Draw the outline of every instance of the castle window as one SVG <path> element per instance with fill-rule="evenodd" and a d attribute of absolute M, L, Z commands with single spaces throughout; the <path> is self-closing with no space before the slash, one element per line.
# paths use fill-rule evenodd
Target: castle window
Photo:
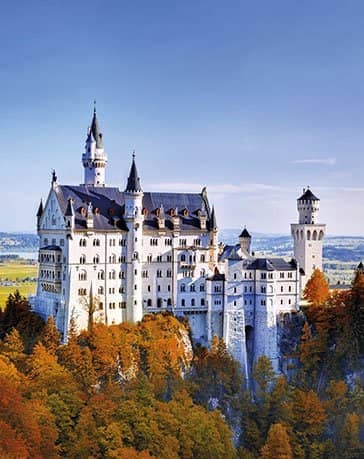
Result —
<path fill-rule="evenodd" d="M 288 302 L 288 304 L 291 304 L 291 299 L 289 299 Z"/>
<path fill-rule="evenodd" d="M 100 280 L 104 280 L 104 271 L 102 270 L 98 272 L 98 279 Z"/>
<path fill-rule="evenodd" d="M 80 239 L 79 244 L 81 247 L 85 247 L 87 246 L 87 242 L 86 239 Z"/>
<path fill-rule="evenodd" d="M 116 262 L 116 255 L 114 254 L 110 256 L 109 257 L 109 263 L 115 264 Z"/>
<path fill-rule="evenodd" d="M 237 289 L 238 288 L 234 287 L 234 293 L 237 293 Z"/>
<path fill-rule="evenodd" d="M 195 292 L 195 286 L 193 283 L 190 287 L 190 292 Z"/>
<path fill-rule="evenodd" d="M 153 300 L 149 299 L 147 301 L 147 306 L 150 307 L 152 306 L 152 301 Z"/>
<path fill-rule="evenodd" d="M 171 298 L 168 298 L 167 302 L 167 306 L 172 306 L 172 302 Z"/>
<path fill-rule="evenodd" d="M 161 291 L 161 287 L 159 284 L 157 287 L 157 291 L 160 292 Z"/>
<path fill-rule="evenodd" d="M 253 273 L 249 272 L 249 278 L 252 279 L 252 274 Z"/>
<path fill-rule="evenodd" d="M 103 295 L 104 294 L 104 290 L 103 286 L 99 286 L 98 289 L 98 293 L 99 295 Z"/>
<path fill-rule="evenodd" d="M 191 306 L 195 306 L 195 300 L 193 297 L 191 300 Z"/>
<path fill-rule="evenodd" d="M 144 278 L 148 278 L 148 271 L 147 270 L 143 270 L 142 273 L 142 277 Z"/>
<path fill-rule="evenodd" d="M 237 273 L 233 273 L 235 274 L 233 276 L 236 281 L 237 278 Z"/>
<path fill-rule="evenodd" d="M 169 283 L 167 287 L 168 292 L 172 291 L 171 290 L 171 286 Z"/>
<path fill-rule="evenodd" d="M 247 293 L 248 289 L 248 287 L 246 286 L 244 286 L 244 292 Z"/>
<path fill-rule="evenodd" d="M 252 293 L 253 289 L 251 285 L 249 288 L 249 292 Z"/>
<path fill-rule="evenodd" d="M 162 255 L 158 255 L 156 258 L 156 261 L 160 263 L 161 261 L 162 263 Z"/>
<path fill-rule="evenodd" d="M 181 292 L 185 292 L 186 290 L 186 285 L 185 284 L 181 284 L 180 289 Z"/>
<path fill-rule="evenodd" d="M 206 285 L 202 284 L 200 286 L 200 292 L 204 292 L 205 290 L 205 286 Z"/>
<path fill-rule="evenodd" d="M 261 273 L 261 279 L 266 279 L 267 278 L 267 274 L 265 273 Z"/>
<path fill-rule="evenodd" d="M 182 254 L 180 260 L 181 258 L 181 262 L 185 262 L 186 260 L 186 255 L 184 254 Z"/>
<path fill-rule="evenodd" d="M 194 246 L 200 246 L 201 244 L 201 240 L 199 239 L 194 239 L 194 243 L 193 241 Z"/>
<path fill-rule="evenodd" d="M 265 300 L 261 300 L 261 304 L 262 306 L 266 305 L 266 301 Z"/>
<path fill-rule="evenodd" d="M 85 255 L 81 255 L 80 260 L 80 264 L 85 264 L 86 262 L 86 256 Z"/>
<path fill-rule="evenodd" d="M 123 287 L 119 287 L 119 293 L 121 294 L 125 293 L 125 288 Z"/>
<path fill-rule="evenodd" d="M 94 256 L 93 261 L 94 264 L 98 264 L 99 262 L 99 255 L 95 255 L 97 256 Z"/>
<path fill-rule="evenodd" d="M 162 276 L 162 271 L 161 270 L 157 270 L 157 274 L 156 272 L 157 278 L 161 278 Z"/>
<path fill-rule="evenodd" d="M 221 293 L 222 290 L 221 287 L 222 286 L 216 285 L 214 287 L 214 292 L 217 293 Z"/>
<path fill-rule="evenodd" d="M 261 293 L 266 293 L 266 287 L 262 286 L 261 287 Z"/>
<path fill-rule="evenodd" d="M 137 290 L 137 284 L 134 285 L 134 290 Z"/>
<path fill-rule="evenodd" d="M 63 240 L 65 239 L 60 239 L 60 246 L 64 246 L 65 241 Z"/>
<path fill-rule="evenodd" d="M 293 273 L 292 272 L 288 272 L 288 278 L 292 279 L 293 277 Z"/>
<path fill-rule="evenodd" d="M 201 306 L 205 306 L 205 299 L 203 298 L 201 298 L 200 303 Z"/>
<path fill-rule="evenodd" d="M 171 270 L 167 270 L 166 275 L 166 277 L 171 278 L 172 276 L 172 271 Z"/>
<path fill-rule="evenodd" d="M 184 307 L 185 305 L 185 299 L 181 299 L 181 306 Z"/>
<path fill-rule="evenodd" d="M 281 285 L 281 291 L 283 294 L 284 289 L 283 285 L 282 287 Z"/>
<path fill-rule="evenodd" d="M 165 245 L 168 246 L 172 246 L 172 240 L 171 238 L 167 238 L 166 240 L 165 238 Z"/>
<path fill-rule="evenodd" d="M 116 272 L 113 270 L 109 272 L 109 279 L 111 280 L 116 279 Z"/>
<path fill-rule="evenodd" d="M 288 288 L 289 293 L 290 292 L 292 291 L 292 287 L 290 285 Z"/>
<path fill-rule="evenodd" d="M 185 239 L 179 239 L 179 245 L 182 247 L 186 247 L 187 243 L 187 240 Z"/>
<path fill-rule="evenodd" d="M 84 270 L 80 272 L 79 275 L 79 279 L 80 281 L 84 281 L 87 280 L 87 272 Z"/>
<path fill-rule="evenodd" d="M 282 272 L 281 271 L 280 276 L 281 279 L 285 277 L 284 274 L 284 272 Z"/>
<path fill-rule="evenodd" d="M 151 292 L 151 287 L 149 284 L 147 288 L 148 292 Z"/>
<path fill-rule="evenodd" d="M 150 239 L 150 245 L 153 246 L 158 246 L 158 239 L 156 238 L 152 238 L 154 239 Z"/>
<path fill-rule="evenodd" d="M 200 257 L 200 261 L 201 263 L 205 263 L 206 259 L 205 255 L 203 253 Z"/>
<path fill-rule="evenodd" d="M 147 262 L 150 263 L 152 262 L 152 255 L 148 255 L 147 258 Z"/>
<path fill-rule="evenodd" d="M 99 302 L 98 307 L 99 310 L 103 310 L 103 302 Z"/>
<path fill-rule="evenodd" d="M 283 299 L 281 299 L 280 302 L 281 305 L 283 305 Z"/>
<path fill-rule="evenodd" d="M 269 279 L 273 279 L 273 273 L 269 273 L 268 276 Z"/>
<path fill-rule="evenodd" d="M 166 261 L 169 262 L 173 261 L 172 260 L 172 256 L 171 255 L 167 255 L 166 257 Z"/>

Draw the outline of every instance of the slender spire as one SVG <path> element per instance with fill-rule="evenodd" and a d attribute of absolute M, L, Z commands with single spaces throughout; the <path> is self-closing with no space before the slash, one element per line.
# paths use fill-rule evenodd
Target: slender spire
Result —
<path fill-rule="evenodd" d="M 38 210 L 36 215 L 37 217 L 41 217 L 43 213 L 44 209 L 43 204 L 43 202 L 41 198 Z"/>
<path fill-rule="evenodd" d="M 139 177 L 138 174 L 135 161 L 135 151 L 133 151 L 132 159 L 132 163 L 127 183 L 127 188 L 126 186 L 125 192 L 141 192 L 142 190 Z"/>
<path fill-rule="evenodd" d="M 66 210 L 65 215 L 66 216 L 72 217 L 76 214 L 74 214 L 73 202 L 72 198 L 69 198 L 68 201 Z"/>
<path fill-rule="evenodd" d="M 102 134 L 100 131 L 96 111 L 96 101 L 94 101 L 94 109 L 93 116 L 89 133 L 89 137 L 92 134 L 96 142 L 96 148 L 104 148 Z"/>
<path fill-rule="evenodd" d="M 210 228 L 214 230 L 217 229 L 217 225 L 215 213 L 214 206 L 212 206 L 211 214 L 210 219 Z"/>

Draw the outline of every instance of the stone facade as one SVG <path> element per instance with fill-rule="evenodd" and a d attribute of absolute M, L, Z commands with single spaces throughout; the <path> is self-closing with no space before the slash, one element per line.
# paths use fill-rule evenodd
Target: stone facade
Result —
<path fill-rule="evenodd" d="M 277 372 L 280 368 L 277 323 L 279 316 L 299 310 L 302 271 L 307 276 L 312 266 L 309 261 L 315 255 L 316 266 L 320 268 L 324 225 L 317 225 L 317 201 L 306 204 L 309 199 L 299 200 L 300 219 L 298 225 L 291 225 L 295 243 L 295 258 L 299 261 L 274 258 L 257 258 L 251 254 L 251 237 L 246 229 L 242 231 L 237 244 L 229 246 L 218 245 L 218 231 L 214 209 L 210 206 L 205 188 L 199 193 L 156 193 L 143 191 L 137 171 L 134 155 L 125 191 L 106 186 L 105 175 L 107 159 L 95 111 L 88 133 L 85 150 L 82 160 L 84 168 L 84 184 L 79 186 L 62 185 L 53 173 L 50 192 L 44 206 L 40 206 L 37 215 L 37 228 L 40 241 L 39 256 L 39 276 L 36 296 L 31 299 L 34 309 L 45 318 L 53 315 L 65 342 L 68 335 L 70 320 L 74 319 L 79 329 L 87 328 L 90 318 L 108 324 L 140 321 L 145 313 L 156 313 L 167 310 L 178 316 L 188 317 L 194 341 L 208 346 L 214 336 L 223 337 L 230 351 L 240 363 L 246 377 L 250 377 L 254 361 L 261 355 L 269 355 Z"/>

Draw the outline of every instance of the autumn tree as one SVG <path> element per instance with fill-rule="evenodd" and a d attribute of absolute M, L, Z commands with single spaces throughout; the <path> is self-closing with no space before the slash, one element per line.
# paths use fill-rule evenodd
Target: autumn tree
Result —
<path fill-rule="evenodd" d="M 286 428 L 283 424 L 278 423 L 272 424 L 269 430 L 267 440 L 261 451 L 260 458 L 263 459 L 292 459 L 293 457 L 292 450 Z"/>
<path fill-rule="evenodd" d="M 55 354 L 60 344 L 60 340 L 61 338 L 55 323 L 53 316 L 50 316 L 47 321 L 44 327 L 40 336 L 40 340 L 45 347 L 50 353 Z"/>
<path fill-rule="evenodd" d="M 303 295 L 304 299 L 308 301 L 312 306 L 317 306 L 323 304 L 328 299 L 330 292 L 328 283 L 326 278 L 323 272 L 317 268 L 313 272 L 312 276 L 308 281 L 305 287 Z"/>

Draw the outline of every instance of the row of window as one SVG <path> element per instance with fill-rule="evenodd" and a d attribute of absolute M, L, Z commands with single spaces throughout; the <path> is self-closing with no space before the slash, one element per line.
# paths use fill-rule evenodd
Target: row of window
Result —
<path fill-rule="evenodd" d="M 262 280 L 267 279 L 273 279 L 273 273 L 269 272 L 271 273 L 262 272 L 260 275 L 260 277 Z M 247 272 L 245 272 L 243 277 L 245 278 L 243 279 L 252 279 L 253 277 L 253 273 L 249 271 L 249 275 Z M 293 272 L 288 272 L 286 273 L 288 279 L 292 279 L 293 277 Z M 285 272 L 280 272 L 280 279 L 284 279 L 285 277 Z M 234 280 L 238 279 L 238 273 L 235 272 L 233 275 Z"/>
<path fill-rule="evenodd" d="M 113 239 L 109 239 L 109 245 L 110 247 L 114 247 L 117 245 L 124 247 L 126 246 L 126 239 L 118 239 L 120 240 Z M 81 238 L 79 242 L 79 246 L 82 247 L 87 247 L 87 239 L 83 238 Z M 100 239 L 93 239 L 92 244 L 95 247 L 100 247 L 101 244 Z"/>
<path fill-rule="evenodd" d="M 43 242 L 44 246 L 50 245 L 49 244 L 49 240 L 48 238 L 44 238 Z M 57 241 L 54 237 L 52 240 L 51 238 L 51 245 L 55 246 L 57 245 Z M 65 241 L 63 240 L 65 239 L 60 239 L 59 244 L 60 246 L 64 246 Z"/>
<path fill-rule="evenodd" d="M 191 284 L 190 287 L 189 291 L 191 292 L 195 292 L 196 290 L 196 286 L 195 284 Z M 185 284 L 181 284 L 180 288 L 180 292 L 186 292 L 186 286 Z M 205 290 L 205 285 L 203 284 L 202 283 L 199 287 L 199 291 L 202 292 L 206 291 Z"/>

